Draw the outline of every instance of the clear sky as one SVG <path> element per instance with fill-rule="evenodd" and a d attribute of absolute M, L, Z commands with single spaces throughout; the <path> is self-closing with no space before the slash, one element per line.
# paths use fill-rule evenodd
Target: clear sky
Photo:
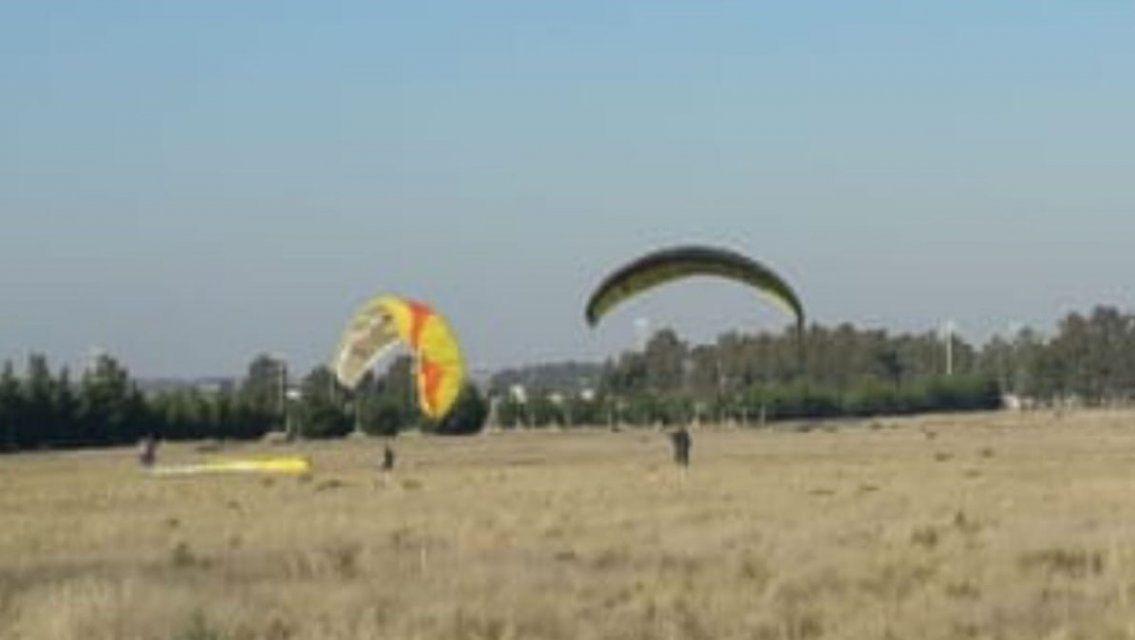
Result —
<path fill-rule="evenodd" d="M 1062 2 L 531 2 L 36 2 L 0 3 L 0 356 L 20 358 L 30 350 L 44 351 L 57 363 L 78 362 L 92 345 L 107 348 L 143 376 L 238 373 L 258 350 L 278 351 L 304 367 L 327 357 L 350 311 L 371 294 L 392 290 L 433 301 L 453 319 L 476 368 L 560 358 L 597 359 L 632 343 L 637 317 L 702 340 L 725 329 L 779 328 L 785 319 L 738 287 L 709 282 L 681 285 L 628 305 L 591 333 L 582 320 L 583 301 L 606 270 L 648 249 L 675 242 L 721 243 L 744 251 L 781 269 L 801 292 L 813 320 L 922 331 L 954 317 L 963 333 L 980 339 L 1015 322 L 1050 328 L 1060 313 L 1100 302 L 1131 308 L 1135 277 L 1135 5 L 1117 0 Z"/>

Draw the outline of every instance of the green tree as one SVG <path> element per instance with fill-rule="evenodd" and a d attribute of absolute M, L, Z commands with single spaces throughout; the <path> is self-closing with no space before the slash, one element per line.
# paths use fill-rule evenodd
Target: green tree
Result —
<path fill-rule="evenodd" d="M 80 440 L 79 426 L 79 402 L 67 368 L 62 368 L 57 382 L 54 386 L 54 394 L 52 399 L 54 444 L 61 446 L 73 446 Z"/>
<path fill-rule="evenodd" d="M 13 451 L 19 448 L 19 439 L 20 424 L 23 417 L 23 402 L 19 381 L 15 375 L 11 361 L 5 361 L 2 373 L 0 373 L 0 451 Z"/>
<path fill-rule="evenodd" d="M 310 372 L 303 380 L 301 386 L 302 395 L 297 413 L 300 434 L 309 438 L 320 438 L 341 437 L 351 432 L 354 427 L 354 419 L 345 407 L 346 390 L 340 386 L 334 374 L 326 366 L 319 366 Z"/>
<path fill-rule="evenodd" d="M 53 404 L 56 383 L 53 379 L 45 355 L 32 353 L 29 357 L 24 383 L 24 417 L 22 434 L 23 438 L 19 444 L 22 449 L 48 445 L 56 439 L 54 408 Z"/>
<path fill-rule="evenodd" d="M 382 394 L 392 401 L 406 407 L 408 413 L 416 410 L 418 403 L 416 384 L 414 378 L 414 366 L 413 359 L 409 356 L 404 355 L 396 358 L 392 361 L 385 374 L 380 380 Z"/>
<path fill-rule="evenodd" d="M 366 374 L 354 392 L 353 406 L 356 412 L 359 428 L 366 433 L 372 435 L 391 436 L 420 422 L 421 418 L 413 377 L 413 360 L 408 356 L 402 356 L 393 360 L 383 376 L 377 377 L 370 373 Z"/>
<path fill-rule="evenodd" d="M 272 423 L 280 430 L 285 429 L 286 415 L 286 393 L 288 373 L 286 363 L 267 354 L 258 354 L 250 364 L 246 376 L 240 385 L 240 400 L 250 415 L 255 416 L 259 419 Z"/>
<path fill-rule="evenodd" d="M 497 421 L 502 428 L 509 429 L 523 427 L 526 422 L 524 405 L 517 401 L 512 397 L 507 395 L 500 398 L 497 402 Z"/>
<path fill-rule="evenodd" d="M 76 430 L 83 444 L 120 444 L 133 442 L 149 430 L 147 407 L 144 398 L 130 379 L 128 371 L 109 355 L 100 355 L 93 366 L 84 373 L 80 385 L 78 405 L 80 428 Z"/>
<path fill-rule="evenodd" d="M 687 354 L 687 347 L 672 329 L 663 329 L 655 334 L 647 343 L 644 353 L 647 386 L 654 392 L 663 392 L 674 391 L 683 388 L 685 380 L 685 365 Z"/>
<path fill-rule="evenodd" d="M 380 436 L 395 436 L 403 427 L 413 421 L 414 416 L 405 410 L 405 406 L 388 397 L 379 395 L 365 398 L 359 401 L 359 425 L 362 431 L 369 435 Z"/>
<path fill-rule="evenodd" d="M 904 373 L 906 368 L 896 348 L 888 345 L 878 350 L 875 355 L 876 362 L 882 378 L 890 383 L 894 389 L 898 389 L 902 384 Z"/>

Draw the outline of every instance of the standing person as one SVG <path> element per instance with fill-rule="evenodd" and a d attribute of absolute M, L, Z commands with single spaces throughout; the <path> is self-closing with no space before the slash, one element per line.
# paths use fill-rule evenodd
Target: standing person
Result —
<path fill-rule="evenodd" d="M 692 446 L 692 439 L 687 429 L 683 426 L 676 431 L 669 434 L 670 439 L 674 450 L 674 459 L 677 464 L 684 467 L 689 467 L 689 460 L 690 450 Z"/>
<path fill-rule="evenodd" d="M 140 464 L 144 467 L 152 467 L 156 461 L 156 452 L 158 444 L 156 437 L 152 432 L 142 439 L 139 445 L 139 450 L 138 455 Z"/>
<path fill-rule="evenodd" d="M 384 445 L 383 458 L 381 468 L 383 472 L 389 472 L 393 470 L 395 460 L 395 456 L 394 452 L 388 443 Z"/>

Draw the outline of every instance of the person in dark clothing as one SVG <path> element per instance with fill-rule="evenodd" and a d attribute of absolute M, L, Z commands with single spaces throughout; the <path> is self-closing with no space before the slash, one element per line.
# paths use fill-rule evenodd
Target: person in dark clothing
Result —
<path fill-rule="evenodd" d="M 681 427 L 676 431 L 669 434 L 670 439 L 674 450 L 674 459 L 677 464 L 685 467 L 689 466 L 689 457 L 692 444 L 692 439 L 688 431 L 685 427 Z"/>
<path fill-rule="evenodd" d="M 389 444 L 385 444 L 384 447 L 383 458 L 381 468 L 385 473 L 393 469 L 395 461 L 395 454 Z"/>
<path fill-rule="evenodd" d="M 139 445 L 139 461 L 141 465 L 148 468 L 152 466 L 156 461 L 156 452 L 158 444 L 157 438 L 152 433 L 143 438 Z"/>

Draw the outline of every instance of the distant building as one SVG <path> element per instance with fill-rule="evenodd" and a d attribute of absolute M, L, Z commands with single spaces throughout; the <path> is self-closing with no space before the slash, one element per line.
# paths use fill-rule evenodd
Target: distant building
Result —
<path fill-rule="evenodd" d="M 195 379 L 165 378 L 144 378 L 136 381 L 138 389 L 147 397 L 159 396 L 163 394 L 190 391 L 209 396 L 225 394 L 234 392 L 237 387 L 237 381 L 228 377 L 208 377 Z"/>
<path fill-rule="evenodd" d="M 1026 411 L 1036 409 L 1039 404 L 1035 398 L 1014 394 L 1004 394 L 1002 397 L 1002 406 L 1006 409 L 1012 411 Z"/>
<path fill-rule="evenodd" d="M 208 395 L 220 395 L 230 393 L 234 391 L 236 387 L 235 381 L 231 378 L 217 377 L 219 378 L 204 378 L 195 380 L 191 385 L 193 389 L 200 393 Z"/>

